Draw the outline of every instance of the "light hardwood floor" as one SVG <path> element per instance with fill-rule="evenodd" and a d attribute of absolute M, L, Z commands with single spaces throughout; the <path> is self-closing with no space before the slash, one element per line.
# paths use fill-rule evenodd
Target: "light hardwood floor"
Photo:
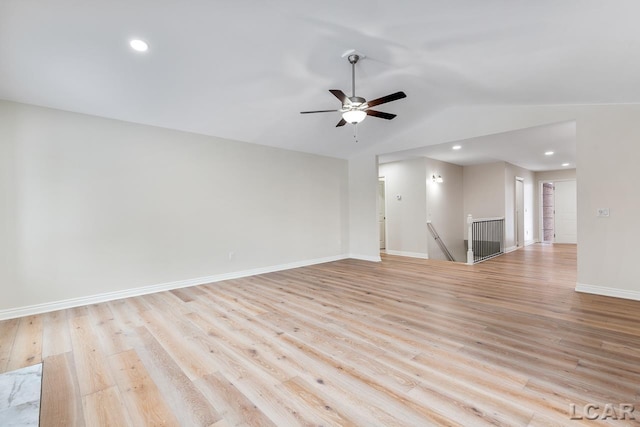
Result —
<path fill-rule="evenodd" d="M 146 425 L 229 426 L 361 425 L 365 426 L 488 425 L 597 425 L 602 421 L 570 420 L 569 404 L 575 404 L 580 416 L 586 403 L 599 404 L 601 414 L 606 404 L 632 403 L 637 407 L 635 414 L 640 420 L 640 302 L 576 293 L 576 250 L 570 245 L 534 245 L 475 266 L 388 256 L 380 263 L 348 260 L 133 298 L 0 322 L 0 373 L 44 361 L 41 426 L 142 426 Z M 628 420 L 611 422 L 614 426 L 632 423 Z"/>

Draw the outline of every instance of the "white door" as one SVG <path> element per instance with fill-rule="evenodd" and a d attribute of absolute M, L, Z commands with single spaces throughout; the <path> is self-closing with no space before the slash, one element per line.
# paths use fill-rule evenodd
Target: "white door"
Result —
<path fill-rule="evenodd" d="M 524 246 L 524 182 L 522 178 L 516 177 L 515 186 L 515 230 L 516 246 L 520 247 Z"/>
<path fill-rule="evenodd" d="M 554 193 L 555 197 L 554 203 L 555 209 L 555 243 L 577 243 L 577 200 L 576 181 L 560 181 L 555 183 L 555 189 Z"/>
<path fill-rule="evenodd" d="M 378 217 L 379 229 L 380 249 L 386 249 L 386 242 L 385 215 L 385 182 L 380 179 L 378 189 Z"/>

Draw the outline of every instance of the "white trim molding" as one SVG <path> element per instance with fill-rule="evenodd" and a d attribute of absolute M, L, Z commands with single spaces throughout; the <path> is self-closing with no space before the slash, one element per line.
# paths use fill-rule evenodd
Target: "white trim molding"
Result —
<path fill-rule="evenodd" d="M 505 249 L 504 252 L 505 254 L 508 253 L 512 252 L 518 249 L 518 246 L 514 246 L 516 245 L 512 246 L 511 246 Z"/>
<path fill-rule="evenodd" d="M 380 256 L 361 255 L 359 254 L 350 254 L 349 253 L 348 258 L 366 261 L 375 262 L 381 262 L 382 260 Z"/>
<path fill-rule="evenodd" d="M 640 300 L 640 291 L 629 290 L 584 284 L 578 283 L 575 288 L 576 291 L 579 292 L 611 297 L 634 300 Z"/>
<path fill-rule="evenodd" d="M 398 251 L 386 249 L 386 253 L 390 255 L 402 256 L 416 258 L 425 259 L 429 259 L 427 253 L 422 253 L 403 251 Z"/>
<path fill-rule="evenodd" d="M 82 297 L 15 308 L 0 310 L 0 321 L 15 318 L 27 316 L 76 307 L 143 295 L 159 292 L 188 287 L 268 273 L 336 261 L 351 258 L 347 255 L 339 255 L 329 257 L 307 260 L 234 272 L 158 284 Z"/>

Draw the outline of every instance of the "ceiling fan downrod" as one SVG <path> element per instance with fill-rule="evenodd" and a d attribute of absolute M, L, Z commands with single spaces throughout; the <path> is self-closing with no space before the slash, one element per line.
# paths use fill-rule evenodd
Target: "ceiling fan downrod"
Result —
<path fill-rule="evenodd" d="M 355 65 L 358 61 L 360 59 L 359 55 L 355 54 L 352 54 L 347 57 L 349 61 L 352 66 L 352 97 L 355 97 Z"/>

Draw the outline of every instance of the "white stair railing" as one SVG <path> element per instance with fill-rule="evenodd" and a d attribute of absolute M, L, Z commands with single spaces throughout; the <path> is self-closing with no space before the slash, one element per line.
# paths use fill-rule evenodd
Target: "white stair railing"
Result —
<path fill-rule="evenodd" d="M 467 264 L 473 264 L 500 255 L 504 253 L 504 217 L 474 219 L 470 213 L 467 218 L 468 230 Z"/>

